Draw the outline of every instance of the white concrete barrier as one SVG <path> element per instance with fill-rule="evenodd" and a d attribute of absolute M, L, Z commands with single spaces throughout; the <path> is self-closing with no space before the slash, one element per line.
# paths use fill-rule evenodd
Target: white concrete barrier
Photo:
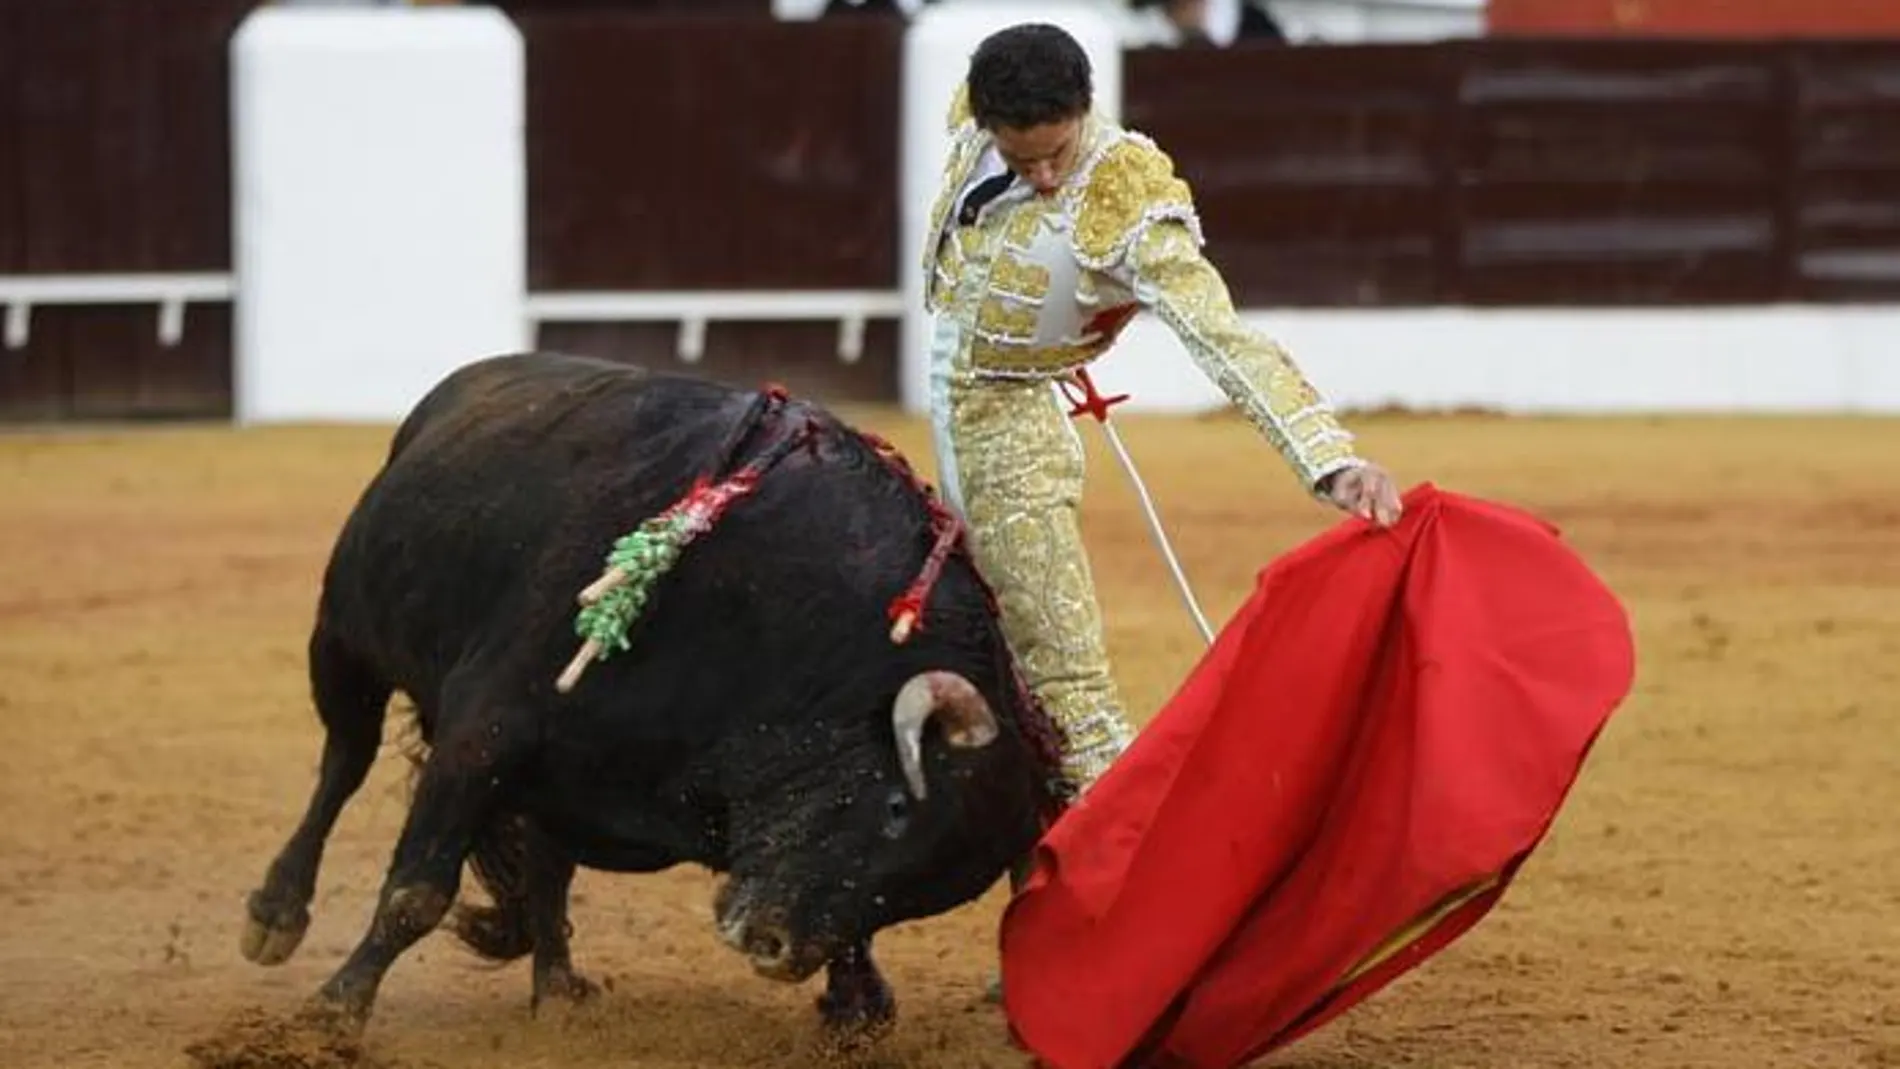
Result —
<path fill-rule="evenodd" d="M 1900 414 L 1900 306 L 1767 305 L 1763 306 L 1655 309 L 1440 308 L 1376 310 L 1242 309 L 1249 324 L 1283 342 L 1325 395 L 1343 407 L 1480 408 L 1516 413 L 1844 412 Z M 1098 362 L 1095 376 L 1102 390 L 1133 393 L 1128 409 L 1194 412 L 1224 405 L 1225 400 L 1192 365 L 1176 338 L 1152 316 L 1142 315 L 1125 331 L 1116 348 Z"/>
<path fill-rule="evenodd" d="M 529 341 L 525 311 L 526 236 L 524 46 L 519 32 L 501 12 L 486 7 L 352 8 L 262 6 L 249 15 L 232 39 L 235 326 L 235 417 L 240 422 L 310 419 L 385 419 L 408 408 L 444 370 L 478 356 L 522 347 Z"/>

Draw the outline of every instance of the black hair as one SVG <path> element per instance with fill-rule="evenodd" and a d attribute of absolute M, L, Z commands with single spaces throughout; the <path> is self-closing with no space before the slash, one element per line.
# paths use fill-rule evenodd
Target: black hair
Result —
<path fill-rule="evenodd" d="M 980 127 L 1025 129 L 1075 117 L 1087 112 L 1092 105 L 1092 70 L 1088 56 L 1076 39 L 1055 25 L 1028 22 L 1003 29 L 982 40 L 972 56 L 967 77 L 970 111 Z"/>

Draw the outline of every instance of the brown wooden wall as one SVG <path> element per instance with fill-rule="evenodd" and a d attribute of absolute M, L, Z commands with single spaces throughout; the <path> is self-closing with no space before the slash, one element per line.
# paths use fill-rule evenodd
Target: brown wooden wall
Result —
<path fill-rule="evenodd" d="M 538 10 L 515 15 L 527 40 L 530 233 L 529 277 L 532 290 L 851 289 L 886 290 L 896 288 L 902 25 L 897 19 L 866 17 L 810 22 L 671 13 L 640 17 L 594 11 L 548 13 Z M 792 389 L 841 398 L 887 399 L 896 393 L 896 323 L 870 324 L 863 359 L 849 366 L 838 360 L 835 324 L 716 323 L 708 326 L 701 372 L 750 383 L 774 375 Z M 674 328 L 658 324 L 549 324 L 540 334 L 543 345 L 602 353 L 648 365 L 675 365 Z"/>
<path fill-rule="evenodd" d="M 230 263 L 227 42 L 252 0 L 0 0 L 0 274 L 225 271 Z M 23 350 L 0 349 L 0 420 L 221 415 L 229 411 L 231 392 L 230 310 L 220 305 L 192 305 L 186 310 L 184 335 L 176 349 L 159 344 L 156 306 L 35 307 L 29 342 Z"/>
<path fill-rule="evenodd" d="M 1498 39 L 1429 46 L 1327 47 L 1227 52 L 1145 51 L 1127 57 L 1126 119 L 1158 137 L 1197 189 L 1208 227 L 1210 255 L 1224 266 L 1240 302 L 1263 305 L 1681 305 L 1900 298 L 1900 42 L 1539 41 Z"/>
<path fill-rule="evenodd" d="M 1294 307 L 1437 304 L 1646 305 L 1780 301 L 1900 300 L 1900 42 L 1493 39 L 1432 45 L 1144 51 L 1127 56 L 1126 117 L 1167 145 L 1200 197 L 1214 255 L 1243 303 Z M 752 14 L 607 12 L 594 0 L 522 0 L 515 13 L 528 40 L 529 278 L 534 289 L 896 288 L 901 26 L 882 17 L 782 24 Z M 0 273 L 229 270 L 228 38 L 253 0 L 0 0 Z M 0 353 L 0 420 L 225 414 L 230 404 L 230 316 L 226 307 L 191 305 L 178 349 L 158 345 L 153 307 L 35 309 L 30 347 Z M 833 325 L 713 324 L 702 371 L 752 382 L 768 376 L 838 399 L 894 395 L 897 325 L 873 323 L 862 362 L 838 362 Z M 673 327 L 576 324 L 544 328 L 542 344 L 672 364 Z"/>

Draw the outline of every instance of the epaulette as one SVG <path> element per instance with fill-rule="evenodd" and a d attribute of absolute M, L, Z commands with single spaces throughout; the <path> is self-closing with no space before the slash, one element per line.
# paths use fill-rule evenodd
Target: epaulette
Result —
<path fill-rule="evenodd" d="M 1176 174 L 1170 156 L 1145 135 L 1123 130 L 1088 166 L 1074 213 L 1073 241 L 1077 258 L 1090 269 L 1105 269 L 1123 258 L 1147 224 L 1164 218 L 1185 222 L 1201 242 L 1200 226 L 1189 185 Z"/>
<path fill-rule="evenodd" d="M 973 115 L 970 104 L 967 80 L 960 80 L 952 97 L 946 120 L 946 131 L 954 133 L 967 123 L 973 121 Z"/>

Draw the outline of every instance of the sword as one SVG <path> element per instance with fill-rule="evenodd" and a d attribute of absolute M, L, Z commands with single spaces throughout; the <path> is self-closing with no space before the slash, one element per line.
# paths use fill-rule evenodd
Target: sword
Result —
<path fill-rule="evenodd" d="M 1130 398 L 1126 393 L 1106 398 L 1098 392 L 1086 369 L 1075 369 L 1067 379 L 1058 378 L 1054 381 L 1059 393 L 1071 404 L 1068 415 L 1072 418 L 1086 414 L 1094 417 L 1137 493 L 1154 540 L 1169 568 L 1185 605 L 1207 643 L 1211 645 L 1214 640 L 1214 632 L 1201 609 L 1167 536 L 1151 496 L 1109 416 L 1109 408 Z"/>

